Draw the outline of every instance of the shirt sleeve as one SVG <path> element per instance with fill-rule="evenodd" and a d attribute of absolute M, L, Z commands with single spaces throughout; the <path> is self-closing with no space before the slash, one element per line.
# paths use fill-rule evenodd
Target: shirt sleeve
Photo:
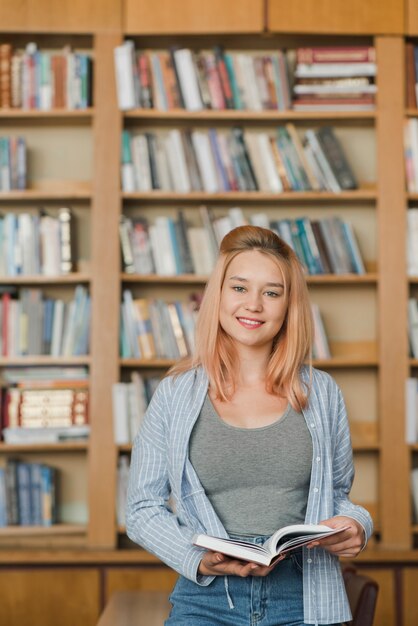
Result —
<path fill-rule="evenodd" d="M 362 550 L 365 547 L 373 531 L 373 521 L 368 511 L 364 508 L 351 502 L 349 495 L 352 485 L 354 477 L 354 471 L 353 454 L 345 403 L 340 389 L 338 389 L 338 409 L 334 442 L 333 475 L 333 483 L 334 515 L 340 515 L 350 517 L 357 521 L 363 527 L 365 534 L 365 540 Z"/>
<path fill-rule="evenodd" d="M 164 379 L 154 394 L 134 443 L 132 453 L 127 496 L 126 523 L 127 534 L 131 540 L 142 546 L 185 577 L 203 586 L 208 585 L 214 578 L 198 575 L 198 567 L 205 550 L 192 545 L 193 530 L 182 524 L 168 504 L 170 493 L 167 462 L 167 424 L 166 419 L 169 414 L 169 379 Z"/>

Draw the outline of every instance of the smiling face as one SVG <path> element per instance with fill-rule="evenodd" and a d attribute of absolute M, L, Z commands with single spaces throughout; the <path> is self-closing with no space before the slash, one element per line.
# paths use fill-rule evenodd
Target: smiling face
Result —
<path fill-rule="evenodd" d="M 254 250 L 239 253 L 231 262 L 226 272 L 221 292 L 220 311 L 220 324 L 224 331 L 234 340 L 236 347 L 243 346 L 266 349 L 270 354 L 274 339 L 282 327 L 287 311 L 287 299 L 283 274 L 277 262 L 270 255 Z"/>

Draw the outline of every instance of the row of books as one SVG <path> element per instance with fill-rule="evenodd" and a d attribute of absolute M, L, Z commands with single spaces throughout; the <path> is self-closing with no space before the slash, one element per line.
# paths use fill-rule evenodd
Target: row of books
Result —
<path fill-rule="evenodd" d="M 92 61 L 91 56 L 84 53 L 74 52 L 67 46 L 60 52 L 40 50 L 35 42 L 29 42 L 24 50 L 14 49 L 11 44 L 6 43 L 0 44 L 0 108 L 21 108 L 25 109 L 50 110 L 56 108 L 77 109 L 84 109 L 92 105 Z"/>
<path fill-rule="evenodd" d="M 239 128 L 187 130 L 172 129 L 167 132 L 149 132 L 133 134 L 125 129 L 122 133 L 122 155 L 121 170 L 122 188 L 124 192 L 160 190 L 187 193 L 194 191 L 203 191 L 210 193 L 229 191 L 258 191 L 277 193 L 290 190 L 295 191 L 324 190 L 335 192 L 357 188 L 357 182 L 340 142 L 332 128 L 325 125 L 317 130 L 307 129 L 301 138 L 293 124 L 278 127 L 275 132 L 262 132 Z"/>
<path fill-rule="evenodd" d="M 294 77 L 293 94 L 293 109 L 298 110 L 341 110 L 345 111 L 362 110 L 373 110 L 375 106 L 375 95 L 377 91 L 377 87 L 374 81 L 377 69 L 375 48 L 367 46 L 351 46 L 346 47 L 322 47 L 298 49 L 297 60 Z"/>
<path fill-rule="evenodd" d="M 27 188 L 27 153 L 26 142 L 23 137 L 14 136 L 10 137 L 0 137 L 0 191 L 23 190 Z"/>
<path fill-rule="evenodd" d="M 9 428 L 67 427 L 74 425 L 83 425 L 88 423 L 88 404 L 89 392 L 86 381 L 65 381 L 64 384 L 54 383 L 33 383 L 29 386 L 21 382 L 15 387 L 6 388 L 4 392 L 4 402 L 1 420 L 2 429 Z"/>
<path fill-rule="evenodd" d="M 121 358 L 164 359 L 175 360 L 184 357 L 193 353 L 195 340 L 194 336 L 198 310 L 202 296 L 198 294 L 190 294 L 188 301 L 184 302 L 178 301 L 166 302 L 161 299 L 155 299 L 135 298 L 129 290 L 124 290 L 121 308 Z M 317 306 L 313 305 L 312 309 L 315 327 L 315 343 L 313 351 L 314 358 L 330 358 L 331 354 L 322 318 Z M 131 388 L 131 401 L 127 396 L 126 403 L 129 407 L 133 401 L 134 393 L 144 398 L 144 391 L 138 391 L 141 385 Z M 138 413 L 135 413 L 134 422 L 138 423 Z M 126 394 L 126 390 L 119 392 Z"/>
<path fill-rule="evenodd" d="M 230 208 L 225 216 L 217 216 L 212 209 L 202 206 L 199 211 L 201 218 L 202 226 L 196 226 L 187 221 L 183 210 L 178 210 L 176 219 L 166 216 L 157 216 L 151 225 L 145 217 L 130 218 L 122 215 L 120 219 L 120 236 L 123 268 L 125 272 L 143 275 L 155 273 L 159 275 L 172 276 L 193 273 L 205 276 L 210 274 L 215 264 L 220 244 L 224 236 L 234 228 L 248 223 L 273 230 L 296 252 L 307 273 L 312 275 L 327 274 L 365 273 L 365 268 L 352 225 L 337 216 L 315 220 L 304 217 L 293 219 L 271 220 L 266 214 L 260 213 L 251 214 L 247 220 L 239 207 Z"/>
<path fill-rule="evenodd" d="M 50 367 L 40 366 L 18 366 L 3 368 L 0 378 L 0 414 L 3 440 L 7 443 L 14 444 L 55 443 L 72 440 L 87 440 L 90 431 L 89 420 L 89 394 L 88 369 L 83 366 Z M 25 405 L 25 411 L 21 411 Z"/>
<path fill-rule="evenodd" d="M 406 442 L 408 444 L 414 444 L 418 442 L 418 379 L 410 376 L 406 381 L 405 401 L 406 411 L 406 420 L 405 424 Z"/>
<path fill-rule="evenodd" d="M 0 355 L 5 356 L 47 355 L 56 356 L 78 356 L 88 354 L 89 346 L 90 320 L 90 297 L 85 287 L 78 285 L 75 289 L 73 299 L 69 302 L 59 299 L 44 296 L 42 290 L 31 288 L 4 287 L 0 302 Z"/>
<path fill-rule="evenodd" d="M 115 383 L 112 388 L 113 426 L 115 444 L 120 445 L 132 443 L 137 433 L 144 414 L 154 392 L 156 387 L 161 379 L 157 377 L 150 377 L 144 378 L 137 372 L 131 372 L 131 381 Z"/>
<path fill-rule="evenodd" d="M 135 298 L 130 290 L 126 289 L 123 292 L 123 300 L 121 304 L 121 320 L 120 345 L 122 358 L 152 359 L 154 358 L 175 360 L 186 356 L 192 352 L 194 347 L 194 333 L 197 315 L 201 300 L 201 294 L 191 293 L 187 302 L 176 301 L 166 302 L 161 299 L 150 300 L 143 298 Z"/>
<path fill-rule="evenodd" d="M 120 110 L 139 108 L 164 110 L 183 108 L 190 111 L 211 110 L 286 110 L 291 108 L 308 110 L 317 109 L 352 110 L 373 108 L 376 86 L 373 81 L 376 71 L 375 48 L 367 46 L 352 46 L 316 47 L 268 51 L 223 50 L 219 45 L 210 50 L 193 50 L 189 48 L 172 47 L 168 50 L 152 51 L 135 51 L 135 42 L 128 40 L 114 50 L 116 83 Z"/>
<path fill-rule="evenodd" d="M 70 209 L 62 206 L 58 211 L 56 216 L 48 215 L 45 211 L 21 212 L 17 214 L 12 212 L 0 217 L 0 276 L 37 275 L 51 276 L 71 273 L 74 269 L 74 258 L 73 215 Z"/>
<path fill-rule="evenodd" d="M 8 459 L 5 467 L 0 468 L 0 527 L 19 525 L 20 526 L 50 526 L 58 522 L 58 469 L 45 464 L 35 463 L 28 463 L 14 459 Z"/>
<path fill-rule="evenodd" d="M 418 193 L 418 120 L 414 118 L 411 118 L 404 121 L 404 155 L 405 161 L 406 183 L 408 192 L 414 193 Z"/>
<path fill-rule="evenodd" d="M 407 271 L 409 276 L 418 276 L 418 208 L 410 207 L 407 212 L 407 230 L 406 234 L 407 242 Z"/>
<path fill-rule="evenodd" d="M 218 45 L 212 50 L 194 52 L 188 48 L 173 48 L 169 50 L 135 52 L 134 41 L 128 40 L 121 45 L 115 48 L 115 69 L 119 109 L 126 110 L 137 108 L 154 108 L 162 111 L 183 108 L 190 111 L 197 111 L 205 109 L 220 110 L 232 109 L 239 110 L 282 110 L 289 109 L 291 105 L 291 87 L 289 79 L 289 58 L 281 49 L 273 52 L 260 51 L 251 53 L 240 51 L 225 51 Z"/>
<path fill-rule="evenodd" d="M 407 42 L 405 48 L 406 56 L 405 60 L 406 64 L 406 106 L 409 108 L 416 108 L 418 104 L 418 46 L 411 42 Z"/>
<path fill-rule="evenodd" d="M 120 455 L 118 459 L 116 485 L 116 497 L 115 508 L 117 525 L 120 527 L 126 527 L 126 514 L 127 494 L 129 478 L 129 471 L 130 465 L 128 455 Z"/>
<path fill-rule="evenodd" d="M 410 348 L 410 353 L 413 358 L 418 358 L 418 300 L 412 297 L 408 298 L 408 332 Z"/>

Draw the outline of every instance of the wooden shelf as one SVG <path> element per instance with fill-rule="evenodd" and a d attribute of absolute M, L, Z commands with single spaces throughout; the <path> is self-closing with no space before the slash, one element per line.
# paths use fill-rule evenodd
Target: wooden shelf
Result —
<path fill-rule="evenodd" d="M 55 285 L 68 284 L 90 283 L 91 276 L 87 274 L 74 272 L 76 273 L 51 276 L 39 275 L 24 275 L 0 277 L 0 283 L 6 285 L 34 285 L 53 284 Z"/>
<path fill-rule="evenodd" d="M 376 201 L 377 195 L 376 188 L 361 188 L 356 190 L 337 193 L 329 192 L 284 192 L 279 194 L 260 192 L 231 192 L 209 193 L 201 192 L 181 193 L 161 191 L 121 193 L 123 200 L 162 201 L 169 203 L 188 202 L 213 202 L 219 201 L 224 202 L 228 201 L 235 202 L 280 202 L 321 201 L 334 202 L 340 201 L 351 202 Z"/>
<path fill-rule="evenodd" d="M 43 181 L 35 184 L 31 187 L 25 190 L 0 191 L 0 201 L 20 201 L 47 200 L 51 199 L 62 200 L 81 199 L 86 200 L 90 200 L 92 195 L 91 186 L 90 182 L 76 181 Z"/>
<path fill-rule="evenodd" d="M 418 117 L 418 109 L 413 109 L 409 108 L 411 109 L 406 109 L 405 114 L 406 117 Z"/>
<path fill-rule="evenodd" d="M 410 447 L 411 451 L 418 451 L 418 443 L 413 443 L 415 444 L 410 444 Z"/>
<path fill-rule="evenodd" d="M 157 274 L 143 275 L 137 274 L 121 273 L 121 278 L 122 282 L 139 283 L 164 284 L 172 284 L 176 285 L 187 284 L 204 284 L 208 281 L 208 276 L 192 274 L 185 274 L 173 276 L 162 276 Z M 350 284 L 376 284 L 378 280 L 378 274 L 374 272 L 363 275 L 352 274 L 340 275 L 335 274 L 329 275 L 317 275 L 307 276 L 307 280 L 308 284 L 316 285 L 327 284 L 339 284 L 343 285 Z"/>
<path fill-rule="evenodd" d="M 70 365 L 89 365 L 91 362 L 91 356 L 63 356 L 55 357 L 47 355 L 35 355 L 33 356 L 29 355 L 27 356 L 4 356 L 0 357 L 0 367 L 8 367 L 21 365 L 28 366 L 36 366 L 40 365 L 51 366 L 55 365 L 59 366 Z"/>
<path fill-rule="evenodd" d="M 87 531 L 86 526 L 73 524 L 57 524 L 49 527 L 39 526 L 9 526 L 0 528 L 0 538 L 9 537 L 32 536 L 68 535 L 85 535 Z"/>
<path fill-rule="evenodd" d="M 375 342 L 366 342 L 331 342 L 331 352 L 334 356 L 329 359 L 317 359 L 313 361 L 314 367 L 323 368 L 325 369 L 351 367 L 374 367 L 378 366 L 377 351 L 377 346 Z M 169 359 L 130 359 L 120 359 L 120 366 L 125 367 L 152 368 L 168 369 L 177 361 Z"/>
<path fill-rule="evenodd" d="M 30 109 L 0 109 L 0 119 L 23 119 L 32 118 L 36 119 L 51 118 L 51 119 L 56 118 L 73 119 L 91 118 L 94 114 L 94 108 L 89 108 L 85 109 L 77 109 L 73 110 L 63 109 L 40 110 Z"/>
<path fill-rule="evenodd" d="M 14 453 L 18 452 L 25 453 L 52 452 L 86 452 L 89 445 L 87 441 L 64 441 L 59 443 L 13 444 L 0 443 L 0 453 Z"/>
<path fill-rule="evenodd" d="M 179 109 L 165 111 L 153 109 L 135 109 L 124 113 L 124 117 L 142 120 L 163 121 L 174 121 L 178 120 L 197 121 L 245 121 L 270 122 L 332 120 L 375 120 L 377 111 L 300 111 L 288 110 L 284 111 L 268 110 L 264 111 L 238 110 L 213 110 L 191 111 Z"/>

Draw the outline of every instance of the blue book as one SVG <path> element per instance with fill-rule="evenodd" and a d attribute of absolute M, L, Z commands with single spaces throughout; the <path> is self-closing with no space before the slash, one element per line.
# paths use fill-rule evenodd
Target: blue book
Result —
<path fill-rule="evenodd" d="M 4 527 L 8 525 L 7 514 L 7 503 L 6 486 L 6 482 L 5 469 L 0 466 L 0 527 Z"/>
<path fill-rule="evenodd" d="M 30 469 L 30 485 L 31 507 L 31 524 L 39 526 L 43 524 L 42 513 L 42 466 L 38 463 L 32 463 L 29 465 Z"/>
<path fill-rule="evenodd" d="M 227 71 L 231 87 L 233 99 L 234 109 L 238 110 L 242 110 L 244 108 L 242 102 L 241 93 L 237 82 L 233 64 L 233 59 L 230 53 L 225 52 L 224 55 L 225 64 Z"/>
<path fill-rule="evenodd" d="M 30 483 L 31 485 L 30 476 L 30 467 L 29 463 L 19 462 L 17 464 L 17 491 L 19 514 L 19 525 L 24 526 L 28 526 L 32 525 L 32 513 L 31 498 Z"/>
<path fill-rule="evenodd" d="M 218 174 L 222 181 L 222 186 L 224 191 L 230 191 L 231 189 L 226 171 L 223 163 L 221 157 L 218 143 L 216 129 L 210 128 L 208 132 L 210 142 L 213 154 L 215 159 L 215 163 Z"/>

